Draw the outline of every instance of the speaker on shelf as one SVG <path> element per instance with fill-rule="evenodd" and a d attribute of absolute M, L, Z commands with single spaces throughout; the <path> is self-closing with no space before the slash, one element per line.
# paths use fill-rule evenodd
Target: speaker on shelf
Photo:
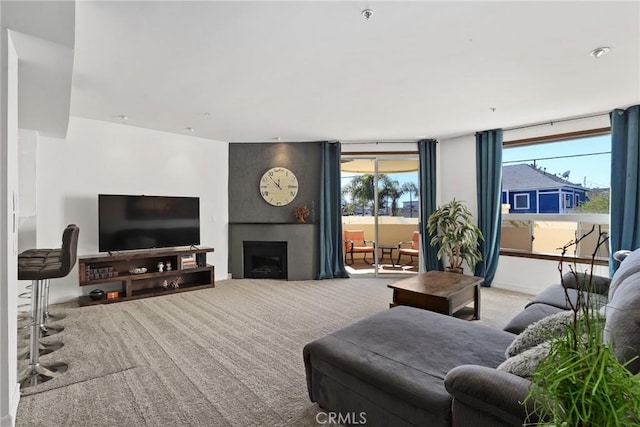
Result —
<path fill-rule="evenodd" d="M 202 267 L 206 266 L 206 253 L 197 253 L 196 256 L 196 262 L 198 266 L 198 267 Z"/>

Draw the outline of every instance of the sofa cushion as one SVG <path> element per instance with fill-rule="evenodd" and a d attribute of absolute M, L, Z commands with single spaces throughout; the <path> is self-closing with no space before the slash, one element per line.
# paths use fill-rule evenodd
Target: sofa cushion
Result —
<path fill-rule="evenodd" d="M 604 340 L 611 345 L 614 353 L 623 364 L 629 361 L 640 354 L 640 271 L 632 275 L 625 274 L 625 280 L 617 284 L 617 288 L 612 298 L 606 307 L 606 320 L 604 334 Z M 627 366 L 633 374 L 640 372 L 640 360 L 636 359 Z M 622 263 L 623 266 L 631 256 L 640 252 L 637 250 Z"/>
<path fill-rule="evenodd" d="M 616 291 L 622 282 L 626 280 L 626 278 L 640 272 L 640 249 L 636 249 L 624 259 L 612 277 L 608 295 L 610 302 L 614 296 Z"/>
<path fill-rule="evenodd" d="M 522 333 L 529 325 L 546 317 L 557 313 L 566 311 L 567 310 L 555 306 L 539 303 L 529 305 L 523 310 L 514 316 L 502 330 L 516 334 Z"/>
<path fill-rule="evenodd" d="M 566 288 L 581 289 L 589 292 L 593 292 L 604 295 L 608 293 L 609 287 L 611 283 L 611 278 L 596 275 L 592 275 L 589 273 L 582 272 L 578 273 L 568 272 L 562 276 L 562 283 Z"/>
<path fill-rule="evenodd" d="M 400 306 L 376 314 L 307 344 L 303 350 L 310 398 L 327 410 L 360 411 L 362 407 L 345 407 L 344 402 L 350 400 L 352 395 L 359 395 L 373 408 L 381 408 L 410 425 L 446 426 L 451 424 L 451 397 L 444 387 L 444 378 L 448 371 L 461 364 L 472 364 L 496 368 L 504 359 L 504 351 L 514 338 L 514 335 L 491 327 L 411 307 Z"/>
<path fill-rule="evenodd" d="M 573 320 L 573 311 L 561 311 L 553 314 L 531 324 L 520 334 L 516 337 L 506 350 L 505 355 L 508 358 L 518 355 L 551 339 L 562 335 L 566 330 L 567 325 L 571 324 Z"/>
<path fill-rule="evenodd" d="M 557 307 L 562 309 L 569 310 L 571 307 L 569 302 L 575 306 L 578 295 L 578 290 L 571 288 L 567 288 L 565 293 L 565 288 L 560 284 L 553 284 L 548 286 L 535 296 L 527 306 L 529 306 L 537 303 L 541 303 Z M 608 296 L 596 293 L 588 293 L 590 299 L 589 304 L 593 307 L 599 308 L 606 304 Z M 568 295 L 569 301 L 566 300 Z"/>

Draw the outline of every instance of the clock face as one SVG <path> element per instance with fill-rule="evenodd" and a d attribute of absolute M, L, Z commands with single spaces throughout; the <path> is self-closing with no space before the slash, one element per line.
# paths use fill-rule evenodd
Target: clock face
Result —
<path fill-rule="evenodd" d="M 297 195 L 298 191 L 298 181 L 295 175 L 288 169 L 281 167 L 276 167 L 270 169 L 264 173 L 259 183 L 260 189 L 260 193 L 266 202 L 274 206 L 285 206 L 292 202 Z"/>

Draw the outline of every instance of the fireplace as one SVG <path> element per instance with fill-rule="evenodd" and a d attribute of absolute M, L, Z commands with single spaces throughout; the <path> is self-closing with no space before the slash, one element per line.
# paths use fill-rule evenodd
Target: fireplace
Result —
<path fill-rule="evenodd" d="M 259 278 L 288 279 L 287 266 L 287 242 L 279 241 L 243 241 L 244 265 L 244 278 Z"/>

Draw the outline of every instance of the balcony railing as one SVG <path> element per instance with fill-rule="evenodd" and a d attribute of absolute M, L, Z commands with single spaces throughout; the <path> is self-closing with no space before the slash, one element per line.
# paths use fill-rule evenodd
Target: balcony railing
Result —
<path fill-rule="evenodd" d="M 581 259 L 590 260 L 594 253 L 599 265 L 609 259 L 609 245 L 605 244 L 596 249 L 599 234 L 603 232 L 609 234 L 609 214 L 502 214 L 501 243 L 501 253 L 505 255 L 538 255 L 551 258 L 561 255 L 563 246 L 579 237 L 584 235 L 593 229 L 593 233 L 581 240 L 576 249 L 571 247 L 571 252 L 565 256 L 574 256 Z"/>

